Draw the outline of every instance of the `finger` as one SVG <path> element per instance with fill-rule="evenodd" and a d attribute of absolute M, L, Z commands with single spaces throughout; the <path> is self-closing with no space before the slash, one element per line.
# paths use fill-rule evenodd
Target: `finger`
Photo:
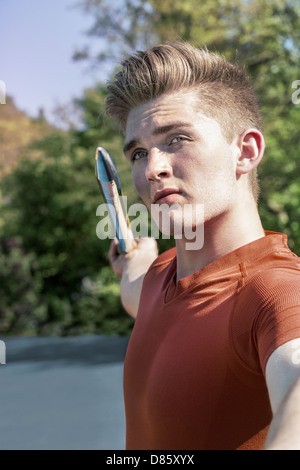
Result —
<path fill-rule="evenodd" d="M 146 238 L 141 238 L 137 240 L 137 245 L 141 247 L 143 249 L 155 250 L 156 251 L 158 250 L 157 241 L 152 237 L 144 237 Z"/>
<path fill-rule="evenodd" d="M 114 239 L 113 239 L 110 245 L 109 251 L 108 254 L 109 259 L 112 263 L 114 261 L 118 258 L 119 254 L 118 247 L 118 242 L 116 238 Z"/>

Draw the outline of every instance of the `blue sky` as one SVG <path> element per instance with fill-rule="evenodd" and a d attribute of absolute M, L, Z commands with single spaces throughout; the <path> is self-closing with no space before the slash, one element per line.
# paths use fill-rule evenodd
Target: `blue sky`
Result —
<path fill-rule="evenodd" d="M 16 105 L 33 117 L 37 116 L 39 108 L 44 108 L 47 117 L 50 121 L 55 122 L 52 112 L 56 106 L 68 103 L 75 97 L 81 96 L 83 89 L 107 78 L 107 73 L 100 70 L 94 71 L 89 70 L 86 63 L 72 61 L 72 55 L 76 47 L 80 48 L 88 42 L 85 32 L 92 23 L 92 18 L 86 15 L 78 8 L 73 8 L 79 0 L 0 0 L 0 16 L 1 20 L 0 33 L 0 48 L 1 52 L 0 69 L 0 79 L 6 83 L 6 93 L 14 98 Z"/>

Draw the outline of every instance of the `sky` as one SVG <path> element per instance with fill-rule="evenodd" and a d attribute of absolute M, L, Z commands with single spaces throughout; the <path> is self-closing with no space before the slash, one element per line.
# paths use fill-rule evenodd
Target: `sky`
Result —
<path fill-rule="evenodd" d="M 40 108 L 44 109 L 47 119 L 54 124 L 56 120 L 53 110 L 59 105 L 63 105 L 71 102 L 73 98 L 82 96 L 82 91 L 86 88 L 93 85 L 98 81 L 108 79 L 108 72 L 99 69 L 92 71 L 85 62 L 74 62 L 71 57 L 75 49 L 80 48 L 89 42 L 85 32 L 93 24 L 93 19 L 74 5 L 78 4 L 78 0 L 0 0 L 0 80 L 4 81 L 7 95 L 12 96 L 17 107 L 33 117 L 37 116 Z"/>

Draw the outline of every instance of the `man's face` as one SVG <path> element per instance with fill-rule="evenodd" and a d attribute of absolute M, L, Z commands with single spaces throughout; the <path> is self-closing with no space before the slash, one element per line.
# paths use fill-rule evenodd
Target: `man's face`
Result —
<path fill-rule="evenodd" d="M 212 118 L 207 117 L 195 108 L 196 103 L 202 105 L 194 90 L 163 96 L 141 105 L 131 110 L 127 121 L 124 153 L 131 163 L 134 185 L 149 210 L 152 204 L 178 204 L 182 207 L 187 204 L 203 204 L 205 222 L 223 214 L 231 208 L 236 197 L 236 160 L 234 144 L 229 144 L 222 132 L 220 125 Z"/>

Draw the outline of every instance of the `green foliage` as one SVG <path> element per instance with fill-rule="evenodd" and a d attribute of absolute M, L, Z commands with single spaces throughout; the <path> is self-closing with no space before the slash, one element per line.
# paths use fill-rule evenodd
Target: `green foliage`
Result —
<path fill-rule="evenodd" d="M 133 325 L 133 320 L 120 309 L 120 293 L 119 282 L 114 276 L 110 267 L 103 267 L 100 273 L 91 278 L 86 277 L 82 279 L 82 284 L 81 289 L 74 300 L 73 317 L 73 324 L 69 331 L 72 334 L 87 334 L 96 331 L 106 334 L 113 332 L 120 334 L 125 335 L 130 333 Z"/>
<path fill-rule="evenodd" d="M 97 218 L 96 213 L 97 206 L 104 202 L 95 177 L 94 164 L 95 147 L 101 143 L 118 156 L 120 149 L 120 144 L 117 139 L 110 145 L 101 139 L 107 136 L 107 129 L 94 134 L 92 128 L 87 126 L 85 131 L 71 131 L 67 133 L 54 130 L 52 134 L 32 144 L 23 154 L 20 165 L 1 182 L 2 191 L 8 202 L 0 207 L 0 215 L 2 223 L 1 234 L 5 239 L 18 236 L 22 241 L 22 249 L 34 257 L 33 265 L 29 256 L 22 257 L 20 252 L 9 254 L 19 258 L 21 263 L 20 277 L 28 287 L 28 296 L 37 302 L 37 306 L 32 311 L 33 322 L 26 329 L 39 334 L 57 334 L 61 335 L 90 332 L 130 334 L 132 322 L 125 313 L 121 304 L 118 290 L 119 280 L 111 273 L 107 275 L 108 263 L 107 256 L 110 240 L 99 240 L 96 235 Z M 1 331 L 15 333 L 21 324 L 9 320 L 9 325 L 2 324 Z M 87 91 L 87 118 L 88 120 L 96 106 Z M 43 152 L 44 157 L 33 161 L 28 158 L 33 148 Z M 3 286 L 14 285 L 7 270 L 3 274 Z M 88 290 L 82 286 L 89 282 L 98 284 L 100 291 Z M 13 304 L 13 293 L 9 289 L 3 301 L 8 305 Z M 6 318 L 11 313 L 4 306 L 1 311 Z M 38 300 L 42 300 L 42 315 L 38 309 Z M 31 278 L 25 276 L 30 264 Z M 98 100 L 103 99 L 100 89 Z M 29 304 L 24 297 L 25 305 Z"/>
<path fill-rule="evenodd" d="M 0 239 L 0 332 L 5 335 L 16 334 L 32 333 L 36 331 L 37 325 L 45 320 L 46 311 L 41 294 L 42 281 L 40 276 L 33 274 L 37 263 L 37 259 L 33 253 L 27 254 L 18 239 L 9 238 L 7 239 Z"/>
<path fill-rule="evenodd" d="M 81 280 L 81 285 L 77 292 L 72 292 L 69 297 L 65 291 L 58 296 L 47 284 L 47 280 L 43 278 L 38 259 L 34 253 L 26 253 L 19 239 L 8 238 L 0 240 L 0 330 L 2 335 L 36 334 L 45 335 L 91 334 L 96 333 L 129 335 L 134 322 L 125 314 L 120 304 L 119 283 L 109 267 L 104 267 L 92 278 L 86 277 Z"/>
<path fill-rule="evenodd" d="M 77 6 L 93 18 L 93 23 L 87 34 L 90 37 L 105 38 L 105 46 L 94 54 L 88 44 L 76 50 L 73 55 L 74 60 L 88 60 L 94 64 L 101 63 L 102 68 L 106 60 L 114 61 L 120 58 L 120 53 L 125 54 L 145 44 L 153 41 L 155 36 L 153 29 L 153 25 L 156 19 L 156 13 L 154 12 L 150 2 L 146 0 L 114 0 L 113 2 L 108 0 L 82 0 Z"/>

